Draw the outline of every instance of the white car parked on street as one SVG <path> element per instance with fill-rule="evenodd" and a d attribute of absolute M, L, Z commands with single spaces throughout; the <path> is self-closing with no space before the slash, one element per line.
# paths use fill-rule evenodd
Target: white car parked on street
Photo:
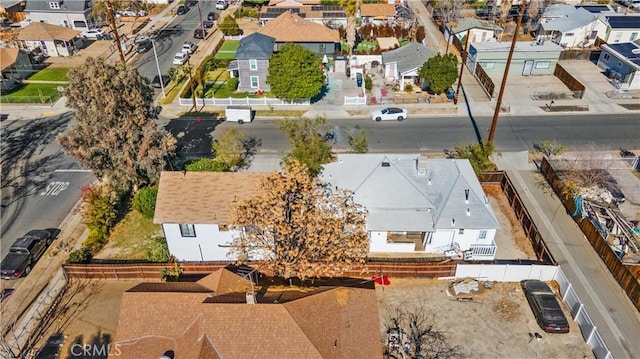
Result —
<path fill-rule="evenodd" d="M 188 53 L 180 52 L 178 54 L 177 52 L 173 59 L 173 64 L 176 65 L 183 65 L 187 62 L 189 58 L 189 54 Z"/>
<path fill-rule="evenodd" d="M 407 118 L 407 110 L 402 108 L 388 107 L 390 108 L 385 108 L 381 110 L 371 112 L 370 115 L 371 120 L 378 121 L 389 120 L 393 120 L 402 121 Z"/>
<path fill-rule="evenodd" d="M 192 54 L 196 51 L 197 47 L 198 46 L 191 42 L 185 42 L 182 47 L 181 52 L 185 53 Z"/>
<path fill-rule="evenodd" d="M 84 37 L 91 39 L 98 39 L 102 38 L 106 34 L 104 30 L 100 29 L 91 29 L 86 31 L 85 31 L 80 34 L 83 38 Z"/>

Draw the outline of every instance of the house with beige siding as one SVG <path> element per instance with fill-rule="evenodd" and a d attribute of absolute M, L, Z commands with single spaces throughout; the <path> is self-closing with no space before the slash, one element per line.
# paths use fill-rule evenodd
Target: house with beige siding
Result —
<path fill-rule="evenodd" d="M 339 31 L 315 22 L 306 20 L 298 15 L 290 12 L 284 12 L 274 19 L 269 21 L 261 28 L 257 32 L 275 39 L 275 49 L 278 50 L 287 43 L 294 43 L 302 46 L 321 56 L 325 55 L 330 56 L 340 49 L 340 38 Z"/>
<path fill-rule="evenodd" d="M 21 42 L 22 48 L 49 56 L 54 57 L 70 56 L 76 53 L 82 45 L 83 41 L 80 35 L 80 31 L 61 26 L 39 22 L 35 22 L 21 29 L 18 35 L 17 39 Z"/>

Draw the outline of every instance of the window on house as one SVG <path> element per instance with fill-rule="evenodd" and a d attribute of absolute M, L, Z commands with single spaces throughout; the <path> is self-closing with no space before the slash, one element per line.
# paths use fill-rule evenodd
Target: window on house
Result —
<path fill-rule="evenodd" d="M 486 239 L 487 231 L 485 230 L 481 230 L 479 233 L 478 239 Z"/>
<path fill-rule="evenodd" d="M 550 66 L 550 62 L 548 61 L 539 61 L 541 62 L 536 62 L 535 67 L 537 69 L 548 69 Z"/>
<path fill-rule="evenodd" d="M 479 62 L 480 66 L 486 69 L 493 69 L 495 66 L 495 62 Z"/>
<path fill-rule="evenodd" d="M 611 56 L 609 55 L 611 54 L 606 53 L 603 57 L 605 61 L 609 61 Z"/>
<path fill-rule="evenodd" d="M 326 53 L 326 45 L 325 43 L 321 43 L 319 47 L 319 53 Z"/>
<path fill-rule="evenodd" d="M 460 228 L 462 229 L 459 229 L 459 233 L 460 235 L 464 234 L 464 229 Z"/>
<path fill-rule="evenodd" d="M 196 227 L 192 224 L 179 224 L 180 231 L 182 237 L 196 237 L 195 228 Z"/>
<path fill-rule="evenodd" d="M 634 41 L 638 36 L 638 33 L 636 32 L 632 32 L 634 33 L 631 33 L 630 37 L 630 41 Z"/>
<path fill-rule="evenodd" d="M 432 243 L 433 232 L 427 232 L 424 239 L 424 245 L 428 245 Z"/>
<path fill-rule="evenodd" d="M 249 60 L 250 66 L 250 70 L 253 71 L 257 70 L 257 60 L 255 59 L 251 59 Z"/>
<path fill-rule="evenodd" d="M 251 76 L 250 79 L 251 84 L 251 88 L 259 88 L 259 77 L 257 76 Z"/>
<path fill-rule="evenodd" d="M 49 2 L 49 5 L 51 9 L 60 9 L 60 4 L 57 2 Z"/>

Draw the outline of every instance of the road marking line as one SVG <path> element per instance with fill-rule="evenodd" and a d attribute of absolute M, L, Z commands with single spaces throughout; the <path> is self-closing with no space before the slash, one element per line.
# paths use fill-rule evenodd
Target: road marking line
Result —
<path fill-rule="evenodd" d="M 83 173 L 92 172 L 92 170 L 80 169 L 56 169 L 58 170 L 54 170 L 54 172 L 79 172 Z"/>

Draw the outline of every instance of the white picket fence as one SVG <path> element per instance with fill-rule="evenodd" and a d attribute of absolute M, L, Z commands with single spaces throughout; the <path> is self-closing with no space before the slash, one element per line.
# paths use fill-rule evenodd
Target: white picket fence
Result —
<path fill-rule="evenodd" d="M 366 97 L 361 97 L 359 96 L 355 97 L 351 97 L 345 96 L 344 99 L 344 105 L 366 105 L 367 103 Z"/>
<path fill-rule="evenodd" d="M 265 97 L 259 98 L 248 98 L 195 98 L 196 105 L 201 106 L 205 105 L 216 106 L 241 105 L 250 106 L 310 106 L 310 99 L 303 99 L 291 101 L 288 101 L 276 98 L 269 98 Z M 179 98 L 179 106 L 193 106 L 193 98 Z"/>
<path fill-rule="evenodd" d="M 579 325 L 583 339 L 592 350 L 597 359 L 613 359 L 612 355 L 595 325 L 592 321 L 568 279 L 559 266 L 537 265 L 508 265 L 458 264 L 456 269 L 455 278 L 458 279 L 470 277 L 488 281 L 507 282 L 518 282 L 528 279 L 536 279 L 544 281 L 556 280 L 560 288 L 560 294 L 564 303 L 566 303 L 575 322 Z"/>

